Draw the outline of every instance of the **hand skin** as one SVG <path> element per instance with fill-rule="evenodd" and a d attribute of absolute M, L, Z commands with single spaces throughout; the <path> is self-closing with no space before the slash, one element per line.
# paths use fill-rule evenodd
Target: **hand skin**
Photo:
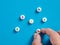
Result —
<path fill-rule="evenodd" d="M 44 29 L 41 29 L 41 31 L 43 34 L 47 34 L 50 37 L 50 40 L 52 45 L 60 45 L 60 33 L 59 32 L 58 33 L 54 31 L 51 29 L 50 28 L 44 28 Z M 34 39 L 32 43 L 32 45 L 42 45 L 42 43 L 41 43 L 41 36 L 37 33 L 34 34 Z M 58 34 L 59 33 L 59 34 Z"/>

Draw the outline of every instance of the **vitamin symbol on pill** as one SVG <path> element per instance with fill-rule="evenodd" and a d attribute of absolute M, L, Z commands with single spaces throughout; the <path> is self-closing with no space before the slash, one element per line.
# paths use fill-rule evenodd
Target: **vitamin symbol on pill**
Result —
<path fill-rule="evenodd" d="M 20 18 L 22 20 L 26 19 L 25 18 L 25 15 L 21 15 Z"/>
<path fill-rule="evenodd" d="M 23 19 L 23 16 L 22 17 Z"/>

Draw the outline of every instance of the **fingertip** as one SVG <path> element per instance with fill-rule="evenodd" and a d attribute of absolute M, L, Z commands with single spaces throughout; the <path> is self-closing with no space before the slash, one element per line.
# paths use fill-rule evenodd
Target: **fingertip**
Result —
<path fill-rule="evenodd" d="M 34 35 L 34 39 L 40 39 L 41 37 L 39 33 L 35 33 Z"/>
<path fill-rule="evenodd" d="M 40 32 L 45 33 L 46 33 L 46 32 L 45 28 L 42 28 Z"/>
<path fill-rule="evenodd" d="M 37 35 L 37 33 L 34 34 L 34 39 L 36 39 Z"/>
<path fill-rule="evenodd" d="M 36 33 L 35 33 L 34 36 L 38 34 Z"/>

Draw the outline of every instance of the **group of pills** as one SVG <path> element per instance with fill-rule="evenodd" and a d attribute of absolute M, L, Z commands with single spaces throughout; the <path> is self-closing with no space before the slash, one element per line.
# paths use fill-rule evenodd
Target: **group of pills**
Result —
<path fill-rule="evenodd" d="M 42 11 L 42 8 L 41 7 L 37 7 L 36 11 L 38 12 L 38 13 Z M 47 18 L 45 17 L 43 17 L 42 20 L 42 22 L 45 22 L 43 23 L 47 22 Z M 29 24 L 33 24 L 34 22 L 34 20 L 33 19 L 29 19 Z M 23 20 L 25 19 L 25 15 L 20 15 L 20 19 Z M 17 27 L 15 27 L 15 31 L 18 32 L 20 31 L 20 29 L 17 25 Z M 37 29 L 36 33 L 37 31 L 39 34 L 40 30 L 41 29 Z"/>

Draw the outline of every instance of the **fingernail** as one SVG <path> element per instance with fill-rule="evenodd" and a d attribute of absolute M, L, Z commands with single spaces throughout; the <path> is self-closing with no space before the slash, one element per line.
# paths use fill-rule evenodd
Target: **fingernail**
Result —
<path fill-rule="evenodd" d="M 38 34 L 36 33 L 33 35 L 36 36 Z"/>
<path fill-rule="evenodd" d="M 34 39 L 36 39 L 37 35 L 37 33 L 34 34 Z"/>

